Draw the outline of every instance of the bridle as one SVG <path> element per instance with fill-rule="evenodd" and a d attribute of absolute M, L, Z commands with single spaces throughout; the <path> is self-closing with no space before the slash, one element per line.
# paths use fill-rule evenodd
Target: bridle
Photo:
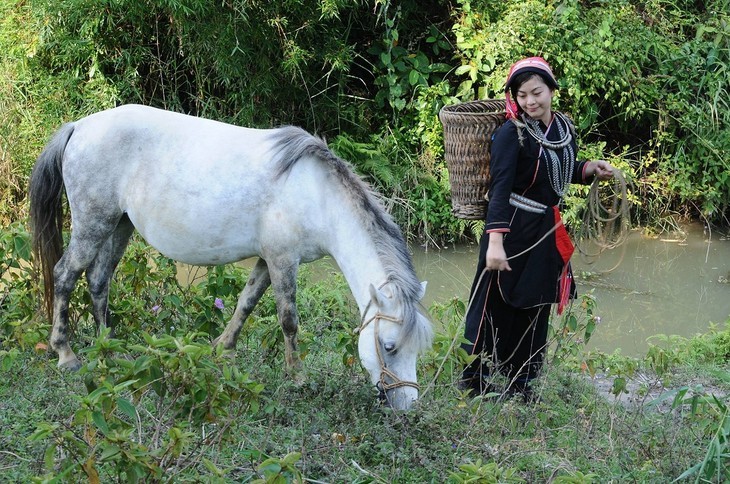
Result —
<path fill-rule="evenodd" d="M 417 383 L 400 379 L 397 375 L 388 369 L 381 352 L 379 338 L 379 324 L 381 320 L 385 320 L 401 324 L 403 320 L 389 315 L 383 314 L 378 311 L 371 317 L 365 321 L 365 318 L 373 301 L 370 301 L 364 310 L 361 325 L 355 331 L 355 333 L 360 333 L 372 322 L 374 322 L 374 341 L 379 364 L 380 364 L 380 380 L 377 386 L 382 395 L 389 390 L 405 386 L 409 386 L 419 390 L 420 388 Z M 390 378 L 391 384 L 385 381 L 386 376 Z M 387 281 L 378 287 L 380 290 L 387 282 Z"/>

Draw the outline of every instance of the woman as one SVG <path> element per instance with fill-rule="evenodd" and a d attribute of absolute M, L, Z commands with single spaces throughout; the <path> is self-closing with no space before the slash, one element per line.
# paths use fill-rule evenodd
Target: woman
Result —
<path fill-rule="evenodd" d="M 576 298 L 569 261 L 573 247 L 561 221 L 558 206 L 571 183 L 589 184 L 594 178 L 607 179 L 613 177 L 613 167 L 605 161 L 578 161 L 574 126 L 566 116 L 552 110 L 552 99 L 558 84 L 548 63 L 540 57 L 531 57 L 519 61 L 511 67 L 506 83 L 507 121 L 494 135 L 491 148 L 490 181 L 485 231 L 481 239 L 478 267 L 471 291 L 469 309 L 466 316 L 465 337 L 470 343 L 462 345 L 467 352 L 478 357 L 462 373 L 461 387 L 482 394 L 493 391 L 486 378 L 491 372 L 499 371 L 510 379 L 509 393 L 520 392 L 527 402 L 532 400 L 531 380 L 539 373 L 546 346 L 548 323 L 551 305 L 557 302 L 559 314 L 569 298 Z"/>

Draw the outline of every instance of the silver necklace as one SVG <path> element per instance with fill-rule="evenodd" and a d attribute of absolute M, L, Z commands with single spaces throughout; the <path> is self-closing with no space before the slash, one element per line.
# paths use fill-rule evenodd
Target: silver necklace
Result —
<path fill-rule="evenodd" d="M 538 121 L 523 115 L 523 125 L 531 136 L 542 147 L 540 156 L 545 161 L 551 186 L 559 197 L 563 197 L 569 186 L 574 168 L 575 158 L 575 153 L 571 144 L 573 138 L 569 122 L 561 113 L 555 113 L 555 121 L 560 139 L 556 141 L 549 141 L 545 132 L 543 132 Z M 557 150 L 562 150 L 562 161 L 558 155 Z"/>

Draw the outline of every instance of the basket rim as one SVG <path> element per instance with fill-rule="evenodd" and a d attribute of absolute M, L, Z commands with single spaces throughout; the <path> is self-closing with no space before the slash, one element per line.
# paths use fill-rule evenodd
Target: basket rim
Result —
<path fill-rule="evenodd" d="M 465 106 L 469 104 L 475 104 L 478 102 L 472 101 L 468 103 L 460 103 L 443 106 L 439 113 L 439 117 L 443 116 L 456 117 L 464 117 L 471 118 L 469 117 L 500 116 L 504 116 L 505 112 L 505 103 L 503 100 L 499 106 L 499 104 L 491 106 L 486 104 L 485 109 L 472 111 L 468 110 L 464 110 Z"/>
<path fill-rule="evenodd" d="M 498 106 L 504 108 L 506 105 L 506 101 L 503 99 L 486 99 L 482 100 L 475 100 L 444 105 L 441 110 L 446 110 L 473 105 L 493 105 L 496 107 Z"/>

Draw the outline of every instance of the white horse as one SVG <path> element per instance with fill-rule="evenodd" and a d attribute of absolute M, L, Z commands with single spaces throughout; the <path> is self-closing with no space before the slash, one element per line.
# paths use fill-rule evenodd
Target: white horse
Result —
<path fill-rule="evenodd" d="M 93 302 L 93 316 L 100 328 L 109 322 L 108 293 L 110 280 L 134 229 L 165 256 L 193 265 L 216 265 L 230 263 L 254 256 L 259 257 L 239 298 L 233 317 L 215 343 L 233 349 L 242 325 L 270 284 L 274 288 L 278 316 L 285 338 L 287 370 L 295 370 L 300 364 L 296 340 L 298 318 L 295 300 L 298 265 L 331 254 L 345 276 L 362 315 L 358 345 L 360 361 L 391 406 L 405 410 L 417 399 L 416 362 L 419 352 L 431 345 L 432 329 L 419 304 L 426 287 L 418 281 L 402 233 L 365 184 L 344 161 L 333 154 L 322 140 L 294 127 L 263 130 L 245 128 L 137 105 L 128 105 L 100 112 L 61 127 L 40 155 L 31 175 L 30 211 L 34 245 L 44 276 L 46 308 L 52 321 L 51 346 L 59 355 L 58 366 L 76 370 L 81 365 L 68 342 L 68 308 L 70 293 L 84 270 Z M 71 239 L 64 254 L 62 246 L 62 192 L 65 187 L 71 214 Z"/>

